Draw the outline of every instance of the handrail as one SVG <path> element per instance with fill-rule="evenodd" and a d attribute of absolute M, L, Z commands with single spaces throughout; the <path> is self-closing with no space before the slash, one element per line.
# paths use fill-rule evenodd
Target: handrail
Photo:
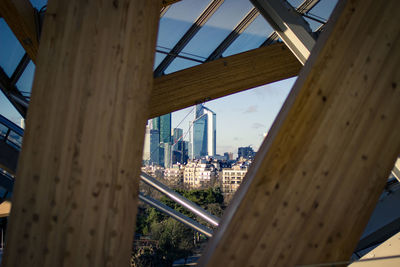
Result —
<path fill-rule="evenodd" d="M 177 203 L 183 206 L 206 221 L 215 226 L 218 226 L 220 219 L 217 217 L 211 214 L 196 204 L 190 201 L 174 191 L 163 184 L 148 174 L 141 172 L 140 178 L 144 182 L 170 198 Z"/>
<path fill-rule="evenodd" d="M 202 233 L 208 237 L 212 237 L 212 230 L 204 226 L 190 218 L 180 213 L 166 205 L 148 196 L 146 196 L 141 193 L 139 193 L 139 199 L 149 205 L 174 218 L 182 223 L 199 232 Z"/>

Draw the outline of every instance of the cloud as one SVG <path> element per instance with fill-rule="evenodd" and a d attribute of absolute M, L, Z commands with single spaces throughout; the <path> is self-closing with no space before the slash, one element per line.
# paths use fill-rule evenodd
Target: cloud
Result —
<path fill-rule="evenodd" d="M 249 106 L 243 113 L 253 113 L 258 111 L 258 106 L 256 105 L 251 105 L 253 106 Z"/>
<path fill-rule="evenodd" d="M 255 122 L 255 123 L 252 124 L 252 128 L 255 129 L 263 128 L 267 127 L 263 124 Z"/>

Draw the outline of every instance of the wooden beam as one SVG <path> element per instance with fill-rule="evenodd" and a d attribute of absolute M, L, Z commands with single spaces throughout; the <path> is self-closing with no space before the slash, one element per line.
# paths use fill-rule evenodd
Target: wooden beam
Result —
<path fill-rule="evenodd" d="M 49 2 L 41 42 L 23 146 L 18 167 L 5 254 L 2 265 L 13 266 L 129 266 L 137 209 L 139 176 L 145 127 L 153 78 L 152 71 L 161 1 L 157 0 L 125 0 L 100 2 L 96 0 L 60 0 Z"/>
<path fill-rule="evenodd" d="M 297 75 L 301 69 L 301 65 L 284 44 L 275 44 L 270 46 L 260 48 L 203 64 L 177 72 L 156 78 L 154 82 L 154 88 L 150 103 L 150 114 L 149 118 L 155 117 L 199 103 L 231 94 L 269 83 L 292 77 Z"/>
<path fill-rule="evenodd" d="M 182 0 L 162 0 L 162 6 L 163 8 L 171 5 L 177 2 L 179 2 Z"/>
<path fill-rule="evenodd" d="M 29 0 L 4 0 L 0 2 L 0 12 L 10 28 L 25 50 L 34 63 L 36 63 L 36 58 L 39 46 L 35 15 L 35 10 L 31 4 Z"/>
<path fill-rule="evenodd" d="M 225 212 L 221 223 L 200 261 L 200 266 L 296 266 L 317 264 L 348 260 L 354 250 L 381 193 L 400 150 L 400 83 L 400 30 L 396 17 L 400 4 L 397 0 L 379 2 L 371 0 L 340 1 L 325 32 L 321 35 L 308 61 L 302 70 L 292 90 L 260 149 L 243 183 Z"/>

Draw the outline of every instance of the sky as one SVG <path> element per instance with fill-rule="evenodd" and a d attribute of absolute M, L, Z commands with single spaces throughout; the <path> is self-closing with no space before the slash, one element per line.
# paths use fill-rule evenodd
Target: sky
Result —
<path fill-rule="evenodd" d="M 236 153 L 239 146 L 252 146 L 254 150 L 258 149 L 264 137 L 267 133 L 294 83 L 295 77 L 207 102 L 205 105 L 217 114 L 217 153 L 231 152 Z M 182 51 L 182 55 L 199 60 L 204 60 L 232 30 L 241 18 L 245 16 L 252 7 L 250 1 L 236 0 L 225 0 L 221 6 Z M 211 0 L 183 0 L 171 6 L 160 21 L 158 40 L 156 49 L 162 51 L 169 51 L 185 33 Z M 223 54 L 224 57 L 259 47 L 272 30 L 262 16 L 258 16 L 253 22 L 233 43 Z M 0 18 L 0 65 L 10 77 L 25 52 L 3 19 Z M 187 132 L 190 120 L 193 120 L 193 113 L 187 114 L 194 108 L 189 108 L 172 113 L 172 127 L 183 128 Z M 29 95 L 33 81 L 35 68 L 34 64 L 30 62 L 17 84 L 18 89 Z M 0 91 L 0 113 L 16 123 L 20 124 L 21 117 Z M 337 1 L 333 0 L 321 0 L 319 4 L 311 10 L 311 14 L 316 14 L 323 19 L 327 19 Z M 166 74 L 200 64 L 191 60 L 176 58 L 165 71 Z M 47 0 L 31 0 L 34 7 L 40 9 L 46 4 Z M 155 67 L 162 61 L 165 55 L 161 53 L 156 53 L 155 62 Z M 298 6 L 304 0 L 288 0 L 294 6 Z M 319 24 L 307 19 L 312 29 L 318 28 Z M 189 140 L 189 133 L 185 138 Z"/>

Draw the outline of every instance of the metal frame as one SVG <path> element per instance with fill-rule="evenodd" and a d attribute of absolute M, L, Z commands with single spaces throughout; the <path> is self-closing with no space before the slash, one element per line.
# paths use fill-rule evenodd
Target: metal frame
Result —
<path fill-rule="evenodd" d="M 196 204 L 190 201 L 174 191 L 163 184 L 151 176 L 141 171 L 140 179 L 144 182 L 160 192 L 166 195 L 174 201 L 200 217 L 211 224 L 215 226 L 219 226 L 220 219 L 211 214 Z"/>
<path fill-rule="evenodd" d="M 305 14 L 311 10 L 314 6 L 320 2 L 320 0 L 306 0 L 296 8 L 296 10 L 298 13 Z M 277 33 L 275 32 L 273 32 L 263 43 L 260 47 L 269 45 L 277 41 L 279 37 Z"/>
<path fill-rule="evenodd" d="M 204 226 L 190 218 L 178 212 L 164 204 L 148 196 L 146 196 L 141 193 L 139 193 L 139 199 L 145 203 L 172 217 L 182 223 L 188 226 L 194 230 L 198 231 L 208 237 L 212 237 L 213 232 L 212 231 L 212 230 Z"/>
<path fill-rule="evenodd" d="M 278 35 L 294 54 L 303 65 L 304 65 L 309 56 L 316 41 L 308 24 L 295 10 L 290 4 L 285 1 L 275 0 L 250 0 L 274 29 Z"/>
<path fill-rule="evenodd" d="M 207 59 L 206 62 L 214 60 L 221 57 L 222 55 L 226 50 L 239 36 L 255 19 L 259 14 L 258 10 L 256 8 L 252 8 L 247 14 L 238 24 L 234 29 L 221 43 L 210 55 Z"/>
<path fill-rule="evenodd" d="M 12 82 L 11 80 L 0 66 L 0 88 L 5 95 L 8 99 L 21 115 L 24 119 L 26 117 L 27 111 L 27 107 L 24 105 L 20 103 L 22 102 L 17 100 L 26 100 L 25 98 Z"/>
<path fill-rule="evenodd" d="M 224 0 L 213 0 L 202 13 L 195 22 L 184 35 L 176 44 L 170 52 L 157 67 L 154 72 L 154 77 L 160 77 L 176 57 L 184 48 L 188 43 L 201 28 L 224 2 Z"/>

